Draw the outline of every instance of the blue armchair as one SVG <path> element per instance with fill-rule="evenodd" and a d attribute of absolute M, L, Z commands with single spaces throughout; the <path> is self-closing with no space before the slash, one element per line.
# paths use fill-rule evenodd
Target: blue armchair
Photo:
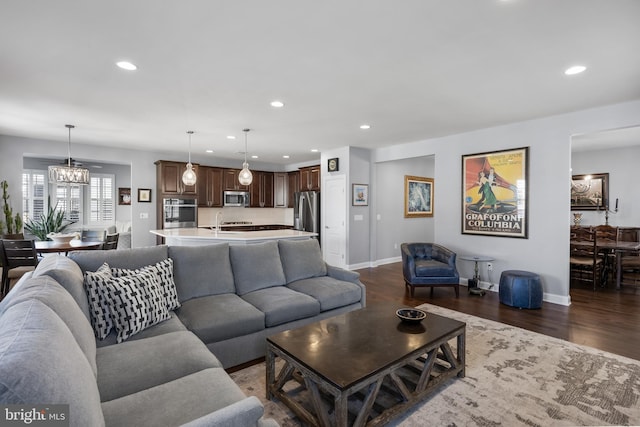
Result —
<path fill-rule="evenodd" d="M 415 287 L 431 287 L 431 298 L 433 295 L 433 287 L 450 286 L 454 287 L 456 297 L 459 297 L 459 276 L 455 263 L 456 257 L 456 253 L 440 245 L 432 243 L 402 243 L 401 249 L 405 286 L 410 288 L 410 294 L 413 299 Z"/>

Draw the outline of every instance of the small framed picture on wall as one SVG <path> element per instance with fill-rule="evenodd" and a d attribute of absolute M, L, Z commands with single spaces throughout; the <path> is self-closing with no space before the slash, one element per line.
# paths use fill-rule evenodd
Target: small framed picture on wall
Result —
<path fill-rule="evenodd" d="M 138 202 L 145 203 L 150 203 L 151 201 L 151 189 L 138 189 Z"/>
<path fill-rule="evenodd" d="M 368 184 L 352 184 L 352 206 L 368 206 Z"/>

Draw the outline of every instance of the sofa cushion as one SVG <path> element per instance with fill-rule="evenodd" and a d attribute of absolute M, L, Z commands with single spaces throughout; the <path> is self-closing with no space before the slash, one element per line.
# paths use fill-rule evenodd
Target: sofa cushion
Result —
<path fill-rule="evenodd" d="M 99 368 L 97 377 L 100 396 L 103 401 L 111 400 L 171 381 L 192 373 L 205 369 L 222 367 L 221 363 L 193 333 L 184 331 L 132 341 L 128 341 L 118 345 L 99 348 L 97 358 Z"/>
<path fill-rule="evenodd" d="M 209 368 L 151 388 L 110 401 L 103 402 L 102 407 L 107 425 L 122 426 L 150 427 L 165 426 L 177 426 L 206 415 L 240 401 L 246 399 L 243 393 L 222 368 Z M 246 422 L 233 425 L 255 425 L 257 419 L 252 422 Z"/>
<path fill-rule="evenodd" d="M 37 278 L 32 278 L 24 282 L 18 291 L 12 294 L 10 298 L 5 298 L 2 303 L 2 307 L 0 313 L 6 311 L 10 306 L 33 299 L 38 300 L 53 310 L 58 317 L 64 322 L 71 332 L 87 359 L 93 371 L 94 375 L 97 375 L 96 356 L 96 342 L 92 327 L 72 297 L 63 287 L 50 277 L 46 276 L 42 276 Z"/>
<path fill-rule="evenodd" d="M 173 332 L 183 331 L 187 331 L 187 329 L 174 312 L 170 312 L 171 317 L 168 319 L 155 325 L 153 325 L 143 330 L 128 338 L 127 342 L 161 335 Z M 96 345 L 98 348 L 117 344 L 117 332 L 113 328 L 110 334 L 103 340 L 96 341 Z"/>
<path fill-rule="evenodd" d="M 51 277 L 68 291 L 74 299 L 88 320 L 90 320 L 89 305 L 83 285 L 83 273 L 77 264 L 67 257 L 62 256 L 50 255 L 43 258 L 38 264 L 32 277 L 38 277 L 44 275 Z"/>
<path fill-rule="evenodd" d="M 234 277 L 235 284 L 238 295 L 242 295 L 256 290 L 274 286 L 284 285 L 286 280 L 284 274 L 278 250 L 278 244 L 275 240 L 270 242 L 245 245 L 233 245 L 229 247 L 231 263 Z"/>
<path fill-rule="evenodd" d="M 149 272 L 156 275 L 163 291 L 163 298 L 169 311 L 174 310 L 180 306 L 178 299 L 175 282 L 174 281 L 174 264 L 172 258 L 168 258 L 155 264 L 142 267 L 137 269 L 111 268 L 111 272 L 114 277 L 130 276 L 145 272 Z"/>
<path fill-rule="evenodd" d="M 105 283 L 106 289 L 106 295 L 113 323 L 118 332 L 117 339 L 119 344 L 131 336 L 151 326 L 169 318 L 170 316 L 163 298 L 163 291 L 157 279 L 157 275 L 150 272 L 125 277 L 113 278 Z"/>
<path fill-rule="evenodd" d="M 336 279 L 328 276 L 299 280 L 287 285 L 290 289 L 309 295 L 319 301 L 321 311 L 325 311 L 359 302 L 362 298 L 362 288 L 357 284 Z"/>
<path fill-rule="evenodd" d="M 113 268 L 119 268 L 134 269 L 158 263 L 168 257 L 168 247 L 164 245 L 139 248 L 112 251 L 89 250 L 83 251 L 73 251 L 69 253 L 68 258 L 76 262 L 82 271 L 96 271 L 102 264 L 106 262 Z"/>
<path fill-rule="evenodd" d="M 453 276 L 456 272 L 455 268 L 449 265 L 433 259 L 415 259 L 415 272 L 416 276 L 423 277 L 430 277 Z"/>
<path fill-rule="evenodd" d="M 265 314 L 265 327 L 271 327 L 292 321 L 317 315 L 320 311 L 320 303 L 315 299 L 307 295 L 295 291 L 283 286 L 279 286 L 255 291 L 242 296 L 243 299 L 256 307 Z"/>
<path fill-rule="evenodd" d="M 316 239 L 307 239 L 305 240 L 282 240 L 278 241 L 279 252 L 287 284 L 302 279 L 327 275 L 326 265 L 323 259 L 318 240 Z"/>
<path fill-rule="evenodd" d="M 186 301 L 177 312 L 180 319 L 188 329 L 195 333 L 204 343 L 210 343 L 252 333 L 264 329 L 264 314 L 253 306 L 239 297 L 235 294 L 222 294 L 197 298 Z"/>
<path fill-rule="evenodd" d="M 72 426 L 103 426 L 104 422 L 97 385 L 91 366 L 69 329 L 53 310 L 38 300 L 34 299 L 10 306 L 0 317 L 0 401 L 4 404 L 32 404 L 36 403 L 69 404 L 69 416 Z"/>
<path fill-rule="evenodd" d="M 113 322 L 109 305 L 107 300 L 106 287 L 106 283 L 112 279 L 111 269 L 107 263 L 105 263 L 94 272 L 86 271 L 84 279 L 85 287 L 90 309 L 91 323 L 96 337 L 100 340 L 104 340 L 113 328 Z"/>
<path fill-rule="evenodd" d="M 229 244 L 220 244 L 200 246 L 169 246 L 169 255 L 174 261 L 174 278 L 177 289 L 179 300 L 184 301 L 203 296 L 223 294 L 236 292 L 229 254 Z M 199 268 L 192 268 L 195 264 Z"/>

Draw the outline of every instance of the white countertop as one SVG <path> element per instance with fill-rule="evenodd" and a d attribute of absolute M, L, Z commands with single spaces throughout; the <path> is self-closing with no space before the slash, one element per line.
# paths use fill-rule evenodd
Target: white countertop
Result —
<path fill-rule="evenodd" d="M 208 244 L 209 243 L 224 242 L 244 244 L 249 243 L 254 243 L 271 240 L 292 239 L 304 239 L 317 236 L 317 233 L 289 229 L 281 230 L 247 231 L 217 231 L 201 228 L 175 228 L 177 229 L 150 230 L 151 233 L 165 238 L 168 245 Z"/>

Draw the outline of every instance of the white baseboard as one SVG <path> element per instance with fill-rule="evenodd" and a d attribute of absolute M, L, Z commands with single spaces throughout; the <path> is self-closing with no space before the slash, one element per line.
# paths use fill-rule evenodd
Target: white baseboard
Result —
<path fill-rule="evenodd" d="M 378 260 L 374 261 L 348 265 L 346 268 L 350 270 L 353 270 L 365 268 L 374 268 L 382 265 L 400 262 L 402 261 L 401 255 L 397 257 L 390 258 Z"/>

